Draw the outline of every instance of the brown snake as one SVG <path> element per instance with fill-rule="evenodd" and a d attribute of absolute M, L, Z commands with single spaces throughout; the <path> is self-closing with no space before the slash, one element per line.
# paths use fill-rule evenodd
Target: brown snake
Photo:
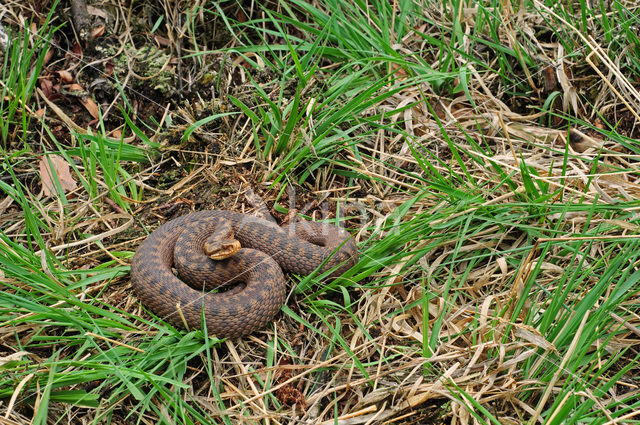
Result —
<path fill-rule="evenodd" d="M 192 213 L 167 222 L 152 233 L 138 248 L 131 264 L 133 286 L 140 300 L 156 314 L 176 326 L 200 329 L 204 315 L 207 333 L 221 337 L 238 337 L 260 329 L 273 319 L 285 301 L 286 291 L 282 270 L 301 275 L 308 275 L 321 266 L 321 272 L 336 268 L 331 277 L 338 276 L 355 264 L 358 258 L 357 248 L 349 233 L 333 225 L 303 221 L 281 228 L 266 220 L 229 211 L 212 210 Z M 230 227 L 243 249 L 231 257 L 215 261 L 209 258 L 203 251 L 227 252 L 234 243 L 224 234 Z M 234 282 L 242 282 L 227 292 L 209 293 L 210 289 Z M 171 270 L 176 267 L 180 280 Z"/>

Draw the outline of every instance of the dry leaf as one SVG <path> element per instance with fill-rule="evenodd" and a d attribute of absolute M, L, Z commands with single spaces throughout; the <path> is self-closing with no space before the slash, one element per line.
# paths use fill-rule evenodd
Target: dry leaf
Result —
<path fill-rule="evenodd" d="M 72 95 L 77 97 L 85 108 L 95 120 L 99 119 L 99 109 L 96 103 L 93 99 L 82 86 L 76 83 L 73 83 L 67 86 L 67 91 Z"/>
<path fill-rule="evenodd" d="M 163 37 L 159 35 L 154 35 L 154 39 L 157 44 L 162 47 L 166 47 L 170 46 L 171 43 L 169 39 L 165 37 Z"/>
<path fill-rule="evenodd" d="M 105 71 L 105 77 L 110 77 L 113 73 L 115 69 L 115 65 L 112 61 L 108 61 L 104 63 Z"/>
<path fill-rule="evenodd" d="M 551 93 L 557 89 L 558 82 L 556 76 L 556 72 L 554 68 L 550 65 L 543 69 L 542 78 L 543 76 L 544 90 L 545 93 Z"/>
<path fill-rule="evenodd" d="M 74 55 L 78 57 L 82 57 L 83 53 L 82 47 L 77 42 L 72 46 L 72 50 L 70 51 L 71 52 L 67 51 L 67 55 L 71 53 L 72 57 Z"/>
<path fill-rule="evenodd" d="M 47 98 L 51 98 L 53 94 L 53 84 L 50 80 L 46 78 L 42 78 L 41 80 L 40 78 L 40 87 L 42 91 Z"/>
<path fill-rule="evenodd" d="M 94 119 L 99 119 L 99 109 L 96 103 L 95 102 L 90 96 L 88 96 L 80 98 L 80 100 L 83 105 Z"/>
<path fill-rule="evenodd" d="M 65 70 L 62 70 L 57 72 L 62 82 L 66 84 L 70 83 L 73 81 L 73 77 L 71 73 L 69 71 Z"/>
<path fill-rule="evenodd" d="M 54 55 L 55 53 L 55 49 L 49 49 L 45 54 L 44 60 L 43 61 L 43 65 L 45 65 L 46 66 L 50 61 Z"/>
<path fill-rule="evenodd" d="M 73 95 L 78 95 L 85 91 L 83 87 L 80 85 L 76 83 L 74 83 L 65 88 L 67 89 L 67 91 L 71 93 Z"/>
<path fill-rule="evenodd" d="M 103 25 L 102 25 L 92 29 L 91 34 L 91 38 L 94 39 L 95 39 L 102 36 L 103 35 L 105 30 L 105 26 Z"/>
<path fill-rule="evenodd" d="M 44 195 L 47 197 L 52 197 L 56 193 L 54 175 L 56 176 L 61 188 L 65 193 L 74 190 L 77 185 L 70 172 L 70 166 L 61 156 L 53 154 L 54 155 L 43 156 L 39 163 L 39 167 Z"/>

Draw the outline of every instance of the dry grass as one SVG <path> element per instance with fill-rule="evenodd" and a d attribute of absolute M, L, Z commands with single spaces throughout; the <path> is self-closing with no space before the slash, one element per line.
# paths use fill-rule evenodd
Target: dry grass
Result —
<path fill-rule="evenodd" d="M 633 423 L 640 409 L 639 369 L 638 174 L 638 47 L 628 40 L 639 23 L 621 10 L 638 11 L 632 2 L 603 3 L 603 11 L 575 3 L 552 9 L 539 1 L 486 5 L 481 2 L 425 2 L 410 10 L 408 2 L 379 2 L 361 10 L 357 4 L 274 2 L 260 7 L 252 3 L 165 0 L 157 4 L 97 2 L 91 16 L 107 10 L 104 42 L 118 53 L 98 57 L 92 43 L 84 44 L 82 60 L 72 55 L 74 35 L 67 26 L 53 33 L 53 54 L 39 71 L 38 93 L 19 104 L 30 122 L 7 120 L 0 198 L 0 373 L 0 422 L 8 423 L 191 423 L 409 424 L 414 423 Z M 182 332 L 149 315 L 132 293 L 127 266 L 136 247 L 161 222 L 189 211 L 220 207 L 253 214 L 272 213 L 281 224 L 298 213 L 313 219 L 339 219 L 358 239 L 362 261 L 337 282 L 292 276 L 289 299 L 272 327 L 241 340 L 221 341 L 198 332 Z M 13 2 L 1 6 L 4 27 L 41 29 L 43 11 Z M 42 192 L 47 152 L 57 152 L 70 169 L 55 168 L 50 197 Z M 88 97 L 69 95 L 61 71 L 68 71 L 101 110 L 96 121 Z M 163 52 L 160 68 L 145 76 L 152 45 Z M 155 80 L 166 70 L 179 77 L 166 88 Z M 5 84 L 5 104 L 21 96 Z M 65 22 L 60 4 L 53 15 L 53 26 Z M 43 34 L 29 34 L 30 45 Z M 126 68 L 116 70 L 124 53 Z"/>

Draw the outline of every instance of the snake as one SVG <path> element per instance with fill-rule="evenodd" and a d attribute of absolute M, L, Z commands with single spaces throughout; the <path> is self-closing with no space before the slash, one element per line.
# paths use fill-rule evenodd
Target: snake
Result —
<path fill-rule="evenodd" d="M 132 286 L 139 300 L 154 313 L 174 326 L 188 330 L 199 329 L 220 338 L 235 338 L 252 333 L 264 327 L 273 320 L 285 302 L 287 294 L 284 271 L 301 276 L 327 272 L 330 280 L 339 276 L 358 262 L 358 252 L 354 239 L 347 230 L 331 224 L 301 220 L 282 227 L 266 219 L 227 210 L 207 210 L 187 214 L 166 222 L 150 234 L 138 247 L 131 263 Z"/>

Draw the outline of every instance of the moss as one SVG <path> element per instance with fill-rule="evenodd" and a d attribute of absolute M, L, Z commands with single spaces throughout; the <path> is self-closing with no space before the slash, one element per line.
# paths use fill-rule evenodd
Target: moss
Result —
<path fill-rule="evenodd" d="M 155 46 L 150 46 L 146 45 L 140 48 L 127 44 L 122 52 L 118 54 L 119 48 L 116 46 L 106 46 L 108 47 L 97 46 L 96 50 L 101 53 L 103 57 L 112 57 L 111 61 L 114 66 L 118 79 L 122 81 L 126 77 L 130 65 L 135 74 L 140 78 L 135 78 L 130 80 L 132 84 L 138 87 L 149 87 L 164 93 L 170 92 L 173 88 L 173 84 L 174 74 L 172 65 L 167 64 L 170 60 L 170 55 Z"/>

